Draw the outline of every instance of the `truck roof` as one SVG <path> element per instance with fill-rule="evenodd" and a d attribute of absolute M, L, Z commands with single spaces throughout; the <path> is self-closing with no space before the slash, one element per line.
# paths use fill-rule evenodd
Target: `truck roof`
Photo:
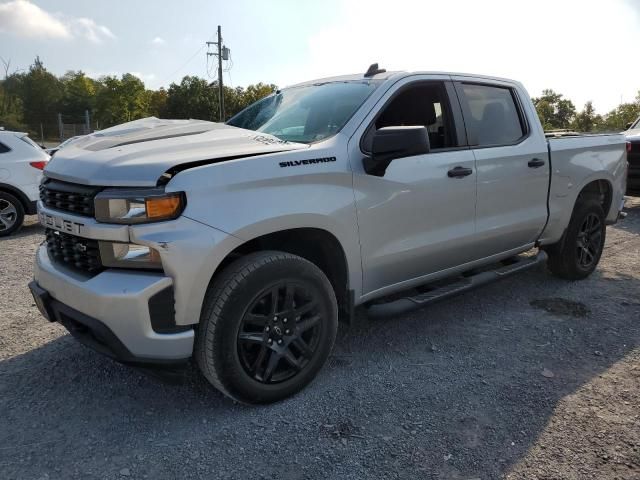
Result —
<path fill-rule="evenodd" d="M 501 77 L 486 75 L 457 72 L 435 71 L 387 71 L 370 76 L 365 76 L 364 73 L 360 73 L 321 78 L 302 82 L 286 87 L 288 88 L 313 85 L 323 83 L 340 82 L 361 81 L 369 79 L 379 80 L 383 81 L 393 79 L 397 79 L 414 75 L 437 75 L 456 76 L 471 77 L 477 79 L 483 79 L 493 81 L 513 83 L 520 83 L 511 79 Z"/>

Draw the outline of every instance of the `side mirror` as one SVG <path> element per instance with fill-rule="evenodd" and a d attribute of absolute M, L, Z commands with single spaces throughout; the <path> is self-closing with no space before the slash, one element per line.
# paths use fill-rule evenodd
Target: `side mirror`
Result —
<path fill-rule="evenodd" d="M 363 164 L 365 171 L 369 174 L 383 177 L 391 160 L 429 153 L 430 148 L 428 130 L 423 126 L 398 126 L 396 127 L 385 127 L 376 131 L 373 138 L 371 157 L 365 159 Z"/>

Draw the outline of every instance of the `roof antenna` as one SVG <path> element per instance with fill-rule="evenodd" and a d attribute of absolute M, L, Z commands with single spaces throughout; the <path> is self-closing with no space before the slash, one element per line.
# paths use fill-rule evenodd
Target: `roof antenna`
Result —
<path fill-rule="evenodd" d="M 377 74 L 386 72 L 386 69 L 380 69 L 378 63 L 374 63 L 370 65 L 368 69 L 364 75 L 365 79 L 367 77 L 371 77 Z"/>

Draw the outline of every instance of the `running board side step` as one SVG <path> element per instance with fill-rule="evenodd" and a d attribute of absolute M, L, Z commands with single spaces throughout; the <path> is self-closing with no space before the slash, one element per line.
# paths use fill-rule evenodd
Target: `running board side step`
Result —
<path fill-rule="evenodd" d="M 516 257 L 514 262 L 496 269 L 475 274 L 438 288 L 413 296 L 409 296 L 390 302 L 370 305 L 367 309 L 367 315 L 372 318 L 378 318 L 398 315 L 421 308 L 429 304 L 501 279 L 521 271 L 529 269 L 547 260 L 547 254 L 543 251 L 539 251 L 536 256 L 526 257 Z"/>

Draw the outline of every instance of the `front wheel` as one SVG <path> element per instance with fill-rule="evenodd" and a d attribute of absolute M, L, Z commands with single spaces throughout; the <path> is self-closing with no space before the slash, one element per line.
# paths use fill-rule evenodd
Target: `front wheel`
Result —
<path fill-rule="evenodd" d="M 584 279 L 594 271 L 601 257 L 605 243 L 606 229 L 604 212 L 601 205 L 596 199 L 586 198 L 578 201 L 573 213 L 568 227 L 564 237 L 559 243 L 545 248 L 549 256 L 548 267 L 553 274 L 565 279 L 576 280 Z"/>
<path fill-rule="evenodd" d="M 212 283 L 207 292 L 195 344 L 195 358 L 204 376 L 219 390 L 236 400 L 246 403 L 270 403 L 293 395 L 311 382 L 328 358 L 336 337 L 338 316 L 336 297 L 329 280 L 318 267 L 303 258 L 286 253 L 270 251 L 251 254 L 241 258 L 230 265 Z"/>

